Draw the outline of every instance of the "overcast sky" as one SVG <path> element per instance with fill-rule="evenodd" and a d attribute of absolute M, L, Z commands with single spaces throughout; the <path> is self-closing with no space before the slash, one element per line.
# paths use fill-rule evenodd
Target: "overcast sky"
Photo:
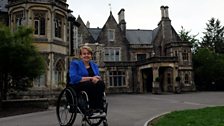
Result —
<path fill-rule="evenodd" d="M 93 28 L 99 27 L 102 28 L 109 16 L 111 10 L 117 22 L 118 20 L 118 13 L 123 7 L 125 10 L 125 17 L 127 29 L 147 29 L 151 30 L 157 27 L 158 22 L 160 21 L 161 17 L 160 6 L 169 6 L 169 16 L 172 22 L 171 23 L 177 32 L 181 31 L 181 26 L 182 26 L 193 35 L 199 34 L 198 38 L 202 37 L 202 33 L 206 27 L 206 23 L 213 17 L 220 20 L 223 27 L 224 23 L 224 0 L 66 0 L 69 5 L 69 9 L 73 10 L 73 15 L 77 18 L 79 14 L 85 23 L 88 21 L 90 22 L 90 27 Z"/>

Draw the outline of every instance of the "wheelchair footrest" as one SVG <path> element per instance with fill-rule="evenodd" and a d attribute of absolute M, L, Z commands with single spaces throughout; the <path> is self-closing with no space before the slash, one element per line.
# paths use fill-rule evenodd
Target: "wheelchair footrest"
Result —
<path fill-rule="evenodd" d="M 104 118 L 108 115 L 104 112 L 97 112 L 99 113 L 94 113 L 90 116 L 89 117 L 90 119 L 99 118 Z"/>

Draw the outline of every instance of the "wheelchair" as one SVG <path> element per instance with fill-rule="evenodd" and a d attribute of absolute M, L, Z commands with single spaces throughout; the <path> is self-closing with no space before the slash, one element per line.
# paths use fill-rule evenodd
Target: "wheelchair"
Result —
<path fill-rule="evenodd" d="M 56 108 L 56 112 L 58 121 L 60 125 L 61 126 L 72 126 L 75 121 L 77 114 L 80 114 L 82 118 L 81 123 L 82 126 L 100 126 L 101 124 L 104 126 L 108 126 L 107 119 L 106 117 L 107 113 L 108 104 L 106 101 L 106 96 L 104 92 L 104 106 L 102 111 L 106 114 L 103 116 L 97 116 L 93 117 L 85 112 L 90 109 L 89 107 L 88 100 L 88 96 L 86 92 L 84 91 L 82 91 L 78 93 L 71 87 L 69 87 L 69 86 L 64 89 L 61 92 L 58 98 Z"/>

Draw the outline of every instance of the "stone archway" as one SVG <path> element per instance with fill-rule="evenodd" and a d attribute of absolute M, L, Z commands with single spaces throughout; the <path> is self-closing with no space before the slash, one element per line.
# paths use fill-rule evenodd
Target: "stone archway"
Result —
<path fill-rule="evenodd" d="M 175 87 L 176 89 L 177 84 L 175 80 L 175 79 L 178 75 L 178 70 L 176 66 L 175 65 L 175 64 L 164 63 L 162 64 L 154 64 L 153 67 L 153 82 L 152 93 L 158 94 L 162 92 L 175 92 Z"/>
<path fill-rule="evenodd" d="M 174 78 L 173 80 L 174 77 L 173 72 L 174 74 L 173 70 L 174 71 L 172 67 L 166 66 L 160 66 L 158 72 L 159 70 L 160 84 L 160 90 L 163 92 L 173 92 L 173 88 L 174 80 L 173 82 Z"/>
<path fill-rule="evenodd" d="M 178 75 L 178 66 L 175 62 L 173 63 L 169 62 L 165 62 L 161 63 L 160 62 L 156 63 L 151 63 L 142 65 L 139 67 L 138 68 L 138 72 L 137 74 L 141 76 L 138 76 L 139 87 L 139 91 L 143 93 L 149 92 L 150 91 L 155 94 L 158 94 L 162 92 L 174 92 L 175 90 L 176 84 L 177 86 L 175 79 Z M 147 86 L 151 86 L 152 87 L 147 87 Z"/>
<path fill-rule="evenodd" d="M 142 74 L 142 78 L 143 88 L 143 92 L 149 93 L 147 92 L 152 92 L 153 77 L 153 73 L 152 68 L 145 68 L 147 69 L 143 69 L 141 70 Z"/>

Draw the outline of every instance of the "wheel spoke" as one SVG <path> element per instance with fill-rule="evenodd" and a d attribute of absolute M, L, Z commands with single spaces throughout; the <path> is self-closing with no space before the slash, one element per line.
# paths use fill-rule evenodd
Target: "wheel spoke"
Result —
<path fill-rule="evenodd" d="M 67 88 L 65 89 L 60 93 L 57 103 L 56 109 L 58 120 L 60 125 L 63 126 L 72 125 L 74 123 L 76 116 L 76 111 L 71 111 L 71 108 L 74 109 L 70 106 L 77 106 L 74 104 L 77 104 L 75 94 L 72 90 L 73 89 Z"/>

